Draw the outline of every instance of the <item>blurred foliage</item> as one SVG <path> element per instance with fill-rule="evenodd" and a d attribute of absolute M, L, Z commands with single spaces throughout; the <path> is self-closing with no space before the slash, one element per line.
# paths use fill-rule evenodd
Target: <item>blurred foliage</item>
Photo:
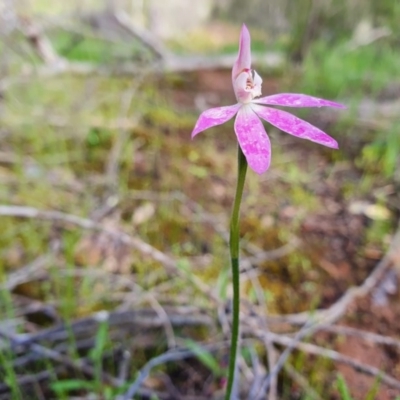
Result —
<path fill-rule="evenodd" d="M 217 17 L 235 21 L 239 24 L 245 22 L 254 28 L 258 27 L 268 34 L 273 42 L 283 35 L 290 35 L 290 41 L 289 49 L 294 58 L 305 56 L 310 45 L 315 41 L 325 41 L 330 44 L 349 39 L 357 25 L 361 20 L 370 20 L 373 26 L 386 26 L 393 31 L 393 40 L 398 41 L 400 37 L 398 29 L 398 22 L 400 15 L 400 5 L 399 1 L 385 0 L 380 1 L 370 0 L 301 0 L 294 2 L 290 0 L 282 0 L 278 2 L 273 0 L 251 0 L 244 2 L 240 0 L 216 2 L 214 13 Z"/>
<path fill-rule="evenodd" d="M 313 43 L 302 64 L 302 78 L 301 85 L 303 89 L 310 93 L 331 98 L 346 98 L 359 100 L 364 96 L 371 96 L 376 97 L 382 89 L 386 88 L 397 78 L 400 67 L 400 60 L 398 56 L 398 50 L 391 45 L 386 39 L 381 39 L 376 45 L 362 46 L 355 49 L 351 49 L 348 41 L 335 44 L 330 44 L 325 41 L 320 41 Z"/>

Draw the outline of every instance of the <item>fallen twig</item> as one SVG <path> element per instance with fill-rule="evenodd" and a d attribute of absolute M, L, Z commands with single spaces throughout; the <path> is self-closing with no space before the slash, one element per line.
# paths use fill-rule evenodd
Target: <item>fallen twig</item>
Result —
<path fill-rule="evenodd" d="M 156 57 L 163 60 L 167 58 L 169 54 L 169 52 L 163 44 L 158 40 L 148 31 L 143 29 L 139 29 L 133 24 L 131 19 L 127 13 L 121 9 L 117 9 L 111 14 L 122 28 L 123 28 L 153 52 Z"/>
<path fill-rule="evenodd" d="M 124 63 L 101 65 L 92 64 L 88 62 L 65 62 L 56 64 L 51 66 L 45 65 L 37 67 L 27 64 L 22 66 L 19 74 L 5 78 L 0 81 L 0 91 L 5 91 L 10 87 L 18 83 L 26 81 L 35 76 L 43 78 L 50 78 L 65 74 L 71 75 L 84 76 L 93 75 L 126 77 L 136 76 L 145 70 L 148 74 L 157 75 L 171 73 L 177 73 L 192 72 L 204 70 L 230 69 L 235 60 L 236 55 L 202 56 L 182 56 L 174 55 L 163 61 L 157 61 L 149 63 Z M 254 55 L 254 64 L 258 64 L 270 69 L 277 69 L 282 66 L 284 61 L 282 55 L 278 53 L 265 53 L 267 54 Z"/>
<path fill-rule="evenodd" d="M 316 345 L 299 341 L 295 338 L 293 338 L 283 335 L 269 332 L 270 338 L 274 343 L 289 347 L 294 348 L 306 353 L 331 359 L 332 361 L 348 365 L 356 370 L 371 376 L 379 378 L 381 382 L 389 386 L 400 390 L 400 381 L 389 375 L 383 372 L 378 368 L 371 366 L 347 356 L 345 356 L 334 350 L 326 349 Z M 252 327 L 252 328 L 247 327 L 246 333 L 250 335 L 255 336 L 263 340 L 265 334 L 261 329 Z"/>
<path fill-rule="evenodd" d="M 126 233 L 105 227 L 99 223 L 70 214 L 57 211 L 44 211 L 31 207 L 16 206 L 0 205 L 0 215 L 14 217 L 48 220 L 56 222 L 60 222 L 66 225 L 70 224 L 88 230 L 100 231 L 136 250 L 145 256 L 149 257 L 163 265 L 169 273 L 173 274 L 178 273 L 188 279 L 202 292 L 206 294 L 212 301 L 219 302 L 218 298 L 205 283 L 193 275 L 190 275 L 177 266 L 176 261 L 164 253 L 138 238 L 133 237 Z"/>
<path fill-rule="evenodd" d="M 365 341 L 387 346 L 391 346 L 396 347 L 400 349 L 400 340 L 390 337 L 358 329 L 346 326 L 338 325 L 319 325 L 317 330 L 324 331 L 334 333 L 338 335 L 353 336 L 357 337 Z"/>
<path fill-rule="evenodd" d="M 148 376 L 151 370 L 155 367 L 162 364 L 173 361 L 177 361 L 196 356 L 195 351 L 187 349 L 175 349 L 177 350 L 172 350 L 152 359 L 148 362 L 145 365 L 139 372 L 138 376 L 126 392 L 122 397 L 117 397 L 117 400 L 128 400 L 132 398 L 137 392 L 144 381 Z M 230 345 L 225 342 L 221 343 L 216 343 L 216 344 L 201 346 L 206 351 L 213 351 L 221 349 L 223 347 L 227 347 Z"/>
<path fill-rule="evenodd" d="M 355 287 L 351 287 L 333 304 L 329 308 L 321 310 L 309 311 L 300 313 L 274 317 L 269 317 L 271 321 L 284 322 L 296 325 L 304 325 L 310 318 L 321 324 L 331 324 L 339 320 L 346 312 L 348 308 L 357 298 L 365 296 L 376 286 L 388 268 L 392 267 L 398 271 L 400 268 L 400 226 L 393 238 L 389 249 L 387 253 L 371 272 L 360 286 Z"/>
<path fill-rule="evenodd" d="M 31 262 L 15 271 L 8 274 L 7 279 L 4 283 L 0 284 L 0 290 L 6 290 L 11 291 L 17 286 L 21 284 L 25 283 L 38 278 L 38 275 L 43 274 L 43 269 L 48 263 L 51 257 L 48 255 L 43 255 L 45 256 L 40 256 Z"/>
<path fill-rule="evenodd" d="M 46 36 L 40 26 L 33 21 L 29 18 L 25 16 L 24 18 L 20 18 L 20 22 L 21 30 L 37 54 L 42 60 L 45 64 L 53 67 L 55 66 L 64 64 L 66 60 L 59 56 Z"/>
<path fill-rule="evenodd" d="M 91 377 L 96 377 L 97 372 L 96 369 L 83 360 L 71 360 L 69 357 L 54 350 L 49 349 L 41 345 L 23 340 L 17 335 L 6 331 L 0 328 L 0 336 L 10 341 L 12 346 L 18 346 L 23 344 L 31 351 L 46 359 L 49 359 L 78 372 Z M 101 380 L 105 383 L 117 387 L 121 386 L 119 380 L 108 374 L 101 371 Z"/>

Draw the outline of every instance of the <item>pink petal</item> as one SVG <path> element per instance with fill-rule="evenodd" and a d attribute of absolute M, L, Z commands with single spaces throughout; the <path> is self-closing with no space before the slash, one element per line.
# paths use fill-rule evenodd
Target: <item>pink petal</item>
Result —
<path fill-rule="evenodd" d="M 257 105 L 252 103 L 251 107 L 255 111 L 257 115 L 278 128 L 292 135 L 302 138 L 307 139 L 325 146 L 333 148 L 338 148 L 338 143 L 332 138 L 321 130 L 310 124 L 287 112 L 280 110 Z"/>
<path fill-rule="evenodd" d="M 252 109 L 252 105 L 244 105 L 238 112 L 235 122 L 234 128 L 240 145 L 249 165 L 256 173 L 260 174 L 264 172 L 269 168 L 271 157 L 271 148 L 270 141 L 261 121 Z"/>
<path fill-rule="evenodd" d="M 207 129 L 224 123 L 232 118 L 237 112 L 240 107 L 240 104 L 236 104 L 236 105 L 212 108 L 205 111 L 200 115 L 197 121 L 191 136 L 193 138 L 199 133 Z"/>
<path fill-rule="evenodd" d="M 238 75 L 245 70 L 250 70 L 251 66 L 251 41 L 250 34 L 246 26 L 243 23 L 241 30 L 239 44 L 239 48 L 238 57 L 236 61 L 233 66 L 232 73 L 232 82 L 234 82 Z"/>
<path fill-rule="evenodd" d="M 256 103 L 271 105 L 283 106 L 292 107 L 322 107 L 324 106 L 340 108 L 347 108 L 343 105 L 329 100 L 326 100 L 315 97 L 302 94 L 288 93 L 281 93 L 269 96 L 268 96 L 255 100 Z"/>

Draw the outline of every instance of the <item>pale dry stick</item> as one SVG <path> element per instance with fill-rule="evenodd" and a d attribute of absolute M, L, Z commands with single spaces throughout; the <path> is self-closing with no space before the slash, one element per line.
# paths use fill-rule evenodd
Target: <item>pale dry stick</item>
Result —
<path fill-rule="evenodd" d="M 20 161 L 19 157 L 15 154 L 10 154 L 9 152 L 1 151 L 0 152 L 0 163 L 4 164 L 8 164 L 12 165 L 16 164 Z"/>
<path fill-rule="evenodd" d="M 289 242 L 276 249 L 264 251 L 260 249 L 252 243 L 248 243 L 248 248 L 252 250 L 255 255 L 247 257 L 243 260 L 241 271 L 245 269 L 250 269 L 253 265 L 257 265 L 264 262 L 269 261 L 275 260 L 283 257 L 291 253 L 299 247 L 301 243 L 300 239 L 293 235 Z"/>
<path fill-rule="evenodd" d="M 143 29 L 141 30 L 136 27 L 132 22 L 129 16 L 122 9 L 116 9 L 113 11 L 105 11 L 104 13 L 96 15 L 92 15 L 91 18 L 97 18 L 110 19 L 122 28 L 127 33 L 139 41 L 146 47 L 161 61 L 168 55 L 168 52 L 162 43 L 157 40 L 151 33 Z M 49 66 L 65 65 L 69 62 L 58 55 L 51 43 L 45 35 L 43 27 L 27 17 L 19 18 L 20 22 L 21 30 L 38 55 Z"/>
<path fill-rule="evenodd" d="M 62 324 L 38 332 L 34 334 L 22 334 L 18 336 L 20 343 L 24 345 L 40 341 L 46 341 L 50 343 L 67 340 L 71 332 L 76 336 L 83 334 L 87 335 L 88 332 L 96 331 L 100 321 L 107 321 L 110 328 L 118 328 L 119 331 L 124 331 L 131 332 L 133 326 L 148 328 L 159 328 L 163 327 L 163 321 L 152 309 L 141 309 L 133 311 L 115 312 L 100 311 L 87 317 L 72 322 L 68 328 Z M 206 315 L 182 315 L 179 311 L 169 310 L 169 318 L 173 326 L 179 327 L 188 326 L 198 326 L 211 327 L 213 322 L 211 318 Z"/>
<path fill-rule="evenodd" d="M 65 373 L 66 367 L 64 366 L 57 366 L 51 371 L 47 370 L 38 372 L 38 373 L 26 375 L 22 375 L 17 377 L 17 383 L 19 388 L 30 385 L 36 385 L 43 381 L 53 379 L 55 374 Z M 138 395 L 146 398 L 150 398 L 154 393 L 150 389 L 142 388 L 138 391 Z M 0 382 L 0 392 L 6 392 L 9 388 L 7 384 Z M 10 400 L 9 393 L 5 393 L 5 395 L 0 394 L 0 400 Z M 158 398 L 167 400 L 170 399 L 170 396 L 157 393 Z M 88 397 L 79 398 L 83 400 L 88 400 Z M 104 399 L 99 397 L 98 399 L 100 400 Z M 121 384 L 125 383 L 122 380 Z M 75 397 L 70 397 L 71 400 Z M 89 398 L 92 399 L 92 397 Z"/>
<path fill-rule="evenodd" d="M 159 317 L 163 324 L 167 339 L 168 347 L 172 348 L 176 347 L 176 341 L 173 327 L 170 319 L 168 314 L 163 307 L 153 295 L 149 291 L 143 296 L 148 299 L 152 307 Z M 144 291 L 140 286 L 134 283 L 133 286 L 137 286 L 140 291 Z"/>
<path fill-rule="evenodd" d="M 268 334 L 269 328 L 267 320 L 264 316 L 264 313 L 259 317 L 261 325 L 265 332 L 264 346 L 266 347 L 268 367 L 270 373 L 272 372 L 277 362 L 277 351 L 274 347 L 272 342 L 269 338 Z M 257 297 L 257 300 L 260 306 L 267 314 L 267 305 L 263 294 L 263 290 L 257 277 L 251 276 L 250 278 Z M 277 400 L 277 387 L 278 383 L 277 374 L 271 379 L 270 387 L 268 395 L 268 400 Z"/>
<path fill-rule="evenodd" d="M 108 18 L 112 23 L 116 24 L 120 27 L 127 33 L 138 41 L 151 51 L 155 57 L 156 61 L 146 66 L 126 65 L 119 65 L 116 72 L 118 75 L 125 74 L 130 74 L 135 75 L 139 70 L 144 68 L 152 73 L 181 72 L 189 72 L 206 69 L 219 69 L 223 68 L 230 69 L 234 63 L 236 56 L 230 55 L 222 55 L 214 57 L 196 56 L 182 56 L 174 54 L 150 32 L 144 29 L 137 27 L 126 12 L 119 7 L 113 7 L 100 15 L 92 15 L 91 18 Z M 68 62 L 63 59 L 56 68 L 42 69 L 43 72 L 53 74 L 66 73 L 93 74 L 106 72 L 108 68 L 99 68 L 94 65 L 84 63 Z M 48 41 L 43 32 L 43 28 L 31 20 L 29 24 L 33 26 L 34 40 L 33 44 L 35 49 L 46 62 L 50 65 L 49 61 L 55 59 L 61 59 Z M 278 52 L 271 52 L 263 54 L 255 54 L 252 61 L 257 64 L 261 64 L 272 69 L 276 69 L 282 67 L 285 61 L 283 54 Z M 32 35 L 25 31 L 29 39 Z M 46 51 L 42 51 L 42 47 L 46 49 Z M 112 71 L 112 68 L 107 71 Z"/>
<path fill-rule="evenodd" d="M 322 319 L 314 316 L 308 312 L 309 317 L 304 327 L 296 335 L 297 339 L 291 342 L 291 348 L 287 348 L 283 354 L 282 354 L 275 371 L 277 373 L 284 363 L 292 348 L 297 347 L 296 342 L 299 342 L 304 335 L 316 332 L 321 324 L 328 324 L 332 323 L 341 317 L 346 311 L 350 303 L 358 296 L 366 295 L 377 283 L 386 269 L 394 262 L 395 264 L 398 259 L 396 252 L 398 249 L 398 245 L 400 242 L 400 231 L 397 231 L 393 240 L 389 251 L 382 261 L 377 265 L 373 271 L 367 278 L 362 285 L 357 288 L 352 288 L 352 290 L 348 290 L 344 296 L 339 301 L 329 308 L 330 312 L 328 315 L 324 315 Z M 385 382 L 389 384 L 396 385 L 396 380 L 389 376 L 385 376 Z M 374 374 L 379 369 L 373 369 L 375 368 L 367 365 L 364 372 Z M 354 365 L 361 364 L 356 361 Z M 335 361 L 338 361 L 338 357 L 336 357 Z M 335 353 L 328 353 L 331 355 Z"/>
<path fill-rule="evenodd" d="M 159 316 L 161 321 L 163 321 L 164 326 L 168 343 L 170 347 L 175 347 L 176 344 L 173 327 L 168 315 L 164 309 L 155 297 L 149 292 L 144 296 L 146 296 L 153 308 Z M 142 291 L 144 290 L 130 280 L 126 278 L 123 283 L 125 287 L 130 287 L 130 288 L 134 287 L 138 288 Z M 64 274 L 71 275 L 72 273 L 75 277 L 77 271 L 64 271 Z M 113 276 L 113 281 L 117 281 L 116 276 Z M 121 279 L 118 280 L 121 281 Z"/>
<path fill-rule="evenodd" d="M 26 16 L 23 18 L 19 18 L 20 25 L 22 34 L 24 35 L 35 51 L 45 64 L 53 68 L 57 68 L 67 63 L 67 62 L 64 58 L 60 57 L 54 49 L 50 41 L 44 33 L 42 28 L 32 20 Z"/>
<path fill-rule="evenodd" d="M 138 302 L 138 295 L 142 294 L 140 302 L 148 301 L 158 316 L 164 327 L 167 339 L 168 345 L 171 348 L 176 347 L 176 341 L 172 322 L 168 313 L 163 306 L 162 306 L 153 293 L 157 291 L 157 287 L 153 287 L 151 292 L 147 292 L 139 285 L 127 277 L 110 274 L 102 270 L 85 268 L 84 270 L 63 271 L 63 275 L 85 277 L 89 276 L 96 277 L 101 277 L 108 276 L 112 281 L 112 285 L 115 292 L 119 288 L 128 288 L 135 292 L 133 293 L 123 293 L 122 297 L 126 301 L 115 310 L 118 312 L 128 312 L 130 303 L 131 305 L 131 300 L 127 301 L 126 298 L 131 296 L 134 294 L 135 301 Z M 112 298 L 116 298 L 113 295 Z"/>
<path fill-rule="evenodd" d="M 396 271 L 400 270 L 400 226 L 396 232 L 392 240 L 389 250 L 367 277 L 362 284 L 356 287 L 351 287 L 333 304 L 329 308 L 322 310 L 321 309 L 310 312 L 304 312 L 275 317 L 269 316 L 270 321 L 281 322 L 286 322 L 295 325 L 302 325 L 310 319 L 319 324 L 331 324 L 337 321 L 344 316 L 349 306 L 358 298 L 366 296 L 378 283 L 387 269 L 393 267 Z"/>
<path fill-rule="evenodd" d="M 299 246 L 301 242 L 296 236 L 293 236 L 289 242 L 282 246 L 276 249 L 265 251 L 262 250 L 257 246 L 249 242 L 242 243 L 242 247 L 254 255 L 247 257 L 241 257 L 240 268 L 241 272 L 250 269 L 255 265 L 257 265 L 263 262 L 274 260 L 285 256 L 289 254 Z M 226 229 L 226 224 L 222 224 L 216 216 L 205 211 L 203 207 L 198 203 L 190 198 L 182 192 L 176 192 L 171 195 L 182 203 L 190 204 L 200 216 L 201 220 L 209 223 L 213 226 L 215 231 L 228 243 L 229 239 L 229 233 Z"/>
<path fill-rule="evenodd" d="M 2 121 L 8 125 L 18 126 L 18 127 L 27 125 L 27 123 L 44 124 L 58 129 L 69 128 L 75 128 L 74 132 L 69 130 L 65 132 L 66 137 L 75 139 L 76 138 L 81 138 L 80 132 L 85 132 L 89 128 L 113 130 L 134 130 L 137 126 L 137 121 L 128 117 L 124 118 L 112 119 L 107 120 L 101 117 L 92 117 L 80 121 L 80 125 L 78 127 L 75 121 L 68 117 L 50 114 L 42 109 L 35 109 L 33 106 L 28 119 L 21 115 L 13 118 L 9 117 L 3 117 Z M 0 154 L 1 160 L 8 163 L 15 163 L 20 161 L 18 157 L 14 157 L 4 154 Z M 1 79 L 0 81 L 0 89 L 1 87 Z"/>
<path fill-rule="evenodd" d="M 108 216 L 114 211 L 116 210 L 120 203 L 120 200 L 117 195 L 109 195 L 105 200 L 102 205 L 101 205 L 95 209 L 95 210 L 90 213 L 90 219 L 96 222 L 100 223 L 102 219 L 106 218 Z"/>
<path fill-rule="evenodd" d="M 373 43 L 378 40 L 392 35 L 394 33 L 387 27 L 375 27 L 369 26 L 369 22 L 365 22 L 365 20 L 359 23 L 356 29 L 352 39 L 346 44 L 345 52 L 351 52 L 356 50 L 362 47 L 367 46 Z"/>
<path fill-rule="evenodd" d="M 125 31 L 129 33 L 135 38 L 145 45 L 149 49 L 150 49 L 157 58 L 163 60 L 169 57 L 170 53 L 163 43 L 158 40 L 152 33 L 144 29 L 140 29 L 135 26 L 129 16 L 124 10 L 118 8 L 114 9 L 113 16 L 118 23 Z"/>
<path fill-rule="evenodd" d="M 171 292 L 178 287 L 174 283 L 174 277 L 169 281 L 164 281 L 152 287 L 151 292 L 156 292 L 152 294 L 157 300 L 161 305 L 162 303 L 169 304 L 171 301 Z M 124 293 L 116 294 L 115 298 L 123 302 L 120 307 L 124 307 L 129 305 L 132 308 L 134 308 L 141 304 L 147 298 L 144 296 L 141 298 L 132 295 L 132 293 L 128 293 Z M 184 294 L 182 291 L 178 293 L 174 294 L 174 304 L 180 304 L 183 310 L 185 304 L 193 304 L 193 293 L 188 285 L 188 293 Z M 198 309 L 199 307 L 190 306 L 191 312 Z M 181 279 L 180 275 L 177 279 Z"/>
<path fill-rule="evenodd" d="M 338 352 L 333 350 L 322 348 L 319 346 L 299 341 L 295 339 L 285 335 L 269 332 L 270 338 L 274 343 L 299 350 L 306 353 L 327 358 L 335 362 L 348 365 L 358 371 L 380 379 L 380 381 L 390 387 L 400 390 L 400 381 L 389 375 L 383 372 L 377 368 L 358 361 L 348 356 L 344 356 Z M 263 340 L 264 333 L 262 329 L 248 326 L 247 334 L 258 337 L 261 340 Z"/>
<path fill-rule="evenodd" d="M 261 363 L 258 356 L 257 352 L 253 346 L 249 346 L 248 349 L 250 353 L 252 362 L 252 366 L 254 373 L 254 379 L 251 384 L 247 398 L 249 400 L 257 400 L 256 393 L 259 393 L 262 383 L 264 380 L 267 373 L 265 367 Z"/>
<path fill-rule="evenodd" d="M 82 360 L 72 360 L 67 356 L 56 351 L 34 343 L 27 343 L 24 335 L 22 338 L 18 335 L 13 334 L 0 329 L 0 337 L 10 341 L 12 345 L 23 345 L 27 346 L 29 350 L 43 357 L 51 360 L 63 365 L 80 373 L 94 377 L 96 376 L 97 370 Z M 119 380 L 108 374 L 101 372 L 101 378 L 104 383 L 117 387 L 121 386 Z"/>
<path fill-rule="evenodd" d="M 121 383 L 121 387 L 122 385 L 123 387 L 126 382 L 129 375 L 130 368 L 132 357 L 131 353 L 127 350 L 122 351 L 122 359 L 118 367 L 118 378 Z"/>
<path fill-rule="evenodd" d="M 129 388 L 122 397 L 117 397 L 117 400 L 128 400 L 132 398 L 137 392 L 144 381 L 149 375 L 152 369 L 157 366 L 168 362 L 177 361 L 196 356 L 196 352 L 192 350 L 188 349 L 184 349 L 180 349 L 170 350 L 163 354 L 152 359 L 145 364 L 143 368 L 139 371 L 138 376 L 135 381 L 131 384 Z M 220 349 L 224 347 L 228 347 L 230 343 L 224 342 L 210 345 L 205 345 L 201 347 L 206 351 L 215 351 Z"/>
<path fill-rule="evenodd" d="M 334 333 L 338 335 L 352 336 L 363 339 L 363 340 L 377 344 L 388 346 L 392 346 L 396 347 L 400 349 L 400 340 L 391 337 L 378 334 L 359 329 L 354 328 L 345 326 L 337 325 L 318 325 L 318 330 L 323 331 Z"/>
<path fill-rule="evenodd" d="M 162 322 L 165 331 L 167 342 L 169 348 L 174 348 L 177 346 L 176 341 L 173 325 L 168 314 L 158 301 L 154 297 L 149 294 L 147 296 L 152 307 L 155 311 L 159 317 Z"/>
<path fill-rule="evenodd" d="M 5 282 L 0 284 L 0 290 L 4 290 L 11 291 L 17 286 L 31 281 L 35 279 L 38 279 L 43 272 L 43 270 L 48 263 L 51 258 L 48 254 L 43 256 L 40 256 L 31 262 L 20 268 L 15 272 L 9 273 Z"/>
<path fill-rule="evenodd" d="M 92 39 L 98 41 L 102 41 L 112 46 L 121 43 L 121 38 L 111 35 L 105 35 L 101 33 L 101 31 L 96 30 L 85 21 L 85 17 L 80 17 L 83 23 L 78 23 L 81 21 L 77 21 L 76 16 L 72 16 L 72 14 L 70 19 L 64 15 L 53 15 L 51 16 L 41 17 L 41 26 L 44 31 L 53 31 L 57 30 L 66 32 L 72 36 L 82 38 L 88 39 Z"/>
<path fill-rule="evenodd" d="M 140 239 L 137 237 L 133 237 L 124 232 L 107 228 L 91 220 L 57 211 L 44 211 L 31 207 L 18 206 L 0 205 L 0 215 L 4 216 L 44 220 L 62 223 L 66 225 L 70 224 L 84 229 L 103 232 L 112 238 L 121 242 L 158 262 L 163 265 L 170 274 L 178 273 L 186 279 L 191 281 L 195 285 L 197 289 L 207 295 L 209 299 L 213 300 L 214 302 L 219 303 L 219 299 L 207 285 L 198 278 L 184 271 L 178 267 L 177 263 L 174 259 Z"/>
<path fill-rule="evenodd" d="M 312 322 L 308 321 L 296 334 L 291 343 L 286 348 L 280 356 L 273 368 L 269 373 L 264 382 L 262 386 L 261 394 L 267 391 L 272 382 L 275 380 L 292 352 L 296 343 L 298 343 L 311 331 L 312 327 Z"/>
<path fill-rule="evenodd" d="M 201 71 L 199 70 L 231 69 L 236 57 L 231 55 L 223 55 L 214 57 L 176 56 L 169 58 L 164 64 L 159 61 L 142 65 L 134 64 L 102 65 L 101 66 L 83 62 L 64 62 L 55 66 L 44 65 L 39 67 L 34 67 L 28 64 L 22 66 L 20 74 L 8 77 L 0 81 L 0 91 L 5 91 L 14 85 L 25 81 L 29 81 L 34 76 L 45 79 L 67 74 L 79 76 L 91 76 L 95 75 L 104 76 L 135 76 L 141 73 L 144 69 L 150 74 L 159 76 L 168 73 L 179 73 Z M 284 59 L 281 54 L 273 53 L 269 53 L 259 56 L 254 56 L 255 61 L 271 68 L 278 68 L 283 65 Z"/>

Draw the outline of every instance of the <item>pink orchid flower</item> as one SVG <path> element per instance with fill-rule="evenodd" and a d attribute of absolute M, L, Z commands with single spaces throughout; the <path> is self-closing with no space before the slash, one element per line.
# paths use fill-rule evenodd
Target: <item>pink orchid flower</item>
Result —
<path fill-rule="evenodd" d="M 300 138 L 307 139 L 331 148 L 339 148 L 336 140 L 312 125 L 284 111 L 264 106 L 265 105 L 295 107 L 320 107 L 325 106 L 341 108 L 346 107 L 335 102 L 302 94 L 284 93 L 258 98 L 261 94 L 262 79 L 255 71 L 251 70 L 251 64 L 250 33 L 244 24 L 241 30 L 238 57 L 232 69 L 232 81 L 234 90 L 238 103 L 234 105 L 208 109 L 200 115 L 191 136 L 193 138 L 199 133 L 209 128 L 225 123 L 236 115 L 234 129 L 240 146 L 247 160 L 248 164 L 256 173 L 261 174 L 269 168 L 271 157 L 271 144 L 260 118 L 268 122 L 283 131 Z"/>

